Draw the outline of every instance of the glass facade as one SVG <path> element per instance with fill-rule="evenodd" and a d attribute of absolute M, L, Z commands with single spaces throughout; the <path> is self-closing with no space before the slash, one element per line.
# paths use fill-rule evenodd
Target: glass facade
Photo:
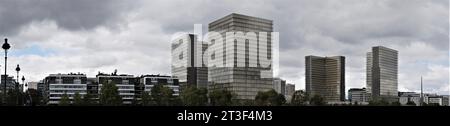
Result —
<path fill-rule="evenodd" d="M 187 85 L 193 85 L 199 88 L 207 88 L 208 80 L 208 70 L 204 62 L 203 55 L 207 48 L 207 44 L 205 44 L 201 41 L 197 40 L 197 36 L 193 34 L 185 34 L 177 38 L 172 41 L 172 74 L 178 78 L 182 86 Z"/>
<path fill-rule="evenodd" d="M 306 92 L 311 96 L 318 95 L 324 97 L 325 101 L 330 102 L 345 101 L 345 57 L 342 56 L 328 57 L 306 56 L 305 59 L 306 63 L 305 64 L 305 78 Z"/>
<path fill-rule="evenodd" d="M 209 32 L 215 32 L 219 34 L 211 34 L 208 39 L 210 42 L 207 53 L 209 54 L 208 61 L 208 80 L 211 84 L 209 86 L 210 90 L 219 89 L 224 89 L 233 92 L 236 96 L 237 99 L 254 99 L 257 93 L 261 91 L 266 91 L 272 89 L 272 65 L 271 50 L 272 46 L 271 39 L 272 26 L 273 24 L 271 20 L 237 14 L 233 13 L 209 24 Z"/>
<path fill-rule="evenodd" d="M 391 97 L 398 97 L 398 51 L 388 48 L 381 46 L 377 46 L 372 48 L 372 52 L 367 54 L 367 73 L 368 77 L 367 78 L 367 87 L 373 98 L 382 96 Z"/>

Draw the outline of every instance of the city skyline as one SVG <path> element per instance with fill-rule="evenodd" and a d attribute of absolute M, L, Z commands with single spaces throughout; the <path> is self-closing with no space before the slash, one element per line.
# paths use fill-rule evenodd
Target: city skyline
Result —
<path fill-rule="evenodd" d="M 40 80 L 51 73 L 83 72 L 89 75 L 94 75 L 99 71 L 111 71 L 118 69 L 124 73 L 136 75 L 150 73 L 158 73 L 170 75 L 170 36 L 176 32 L 191 32 L 197 23 L 203 24 L 203 31 L 207 31 L 206 24 L 231 13 L 237 13 L 274 20 L 274 31 L 280 32 L 280 77 L 296 85 L 297 89 L 304 89 L 304 61 L 302 57 L 310 54 L 319 55 L 341 55 L 346 57 L 346 91 L 351 88 L 360 88 L 365 87 L 365 57 L 370 47 L 380 45 L 395 49 L 400 52 L 398 85 L 400 91 L 420 91 L 420 76 L 424 75 L 424 92 L 434 92 L 447 95 L 449 90 L 448 49 L 448 13 L 448 1 L 342 1 L 336 2 L 288 1 L 265 1 L 273 4 L 252 3 L 248 1 L 238 4 L 233 2 L 173 1 L 174 5 L 160 1 L 139 1 L 135 3 L 116 1 L 95 2 L 91 1 L 79 2 L 60 1 L 37 4 L 24 2 L 10 6 L 2 3 L 0 13 L 5 16 L 0 17 L 0 36 L 9 38 L 11 47 L 8 58 L 8 70 L 12 72 L 16 64 L 20 64 L 22 69 L 21 74 L 27 77 L 27 82 Z M 165 15 L 160 15 L 157 11 L 167 11 L 172 13 Z M 202 12 L 194 8 L 212 10 L 209 12 Z M 176 9 L 178 4 L 187 6 Z M 299 12 L 291 16 L 292 11 Z M 34 5 L 38 6 L 34 8 L 27 7 Z M 96 13 L 89 13 L 94 9 Z M 29 8 L 23 10 L 16 8 Z M 15 73 L 9 73 L 12 77 Z M 353 10 L 362 10 L 357 12 Z"/>

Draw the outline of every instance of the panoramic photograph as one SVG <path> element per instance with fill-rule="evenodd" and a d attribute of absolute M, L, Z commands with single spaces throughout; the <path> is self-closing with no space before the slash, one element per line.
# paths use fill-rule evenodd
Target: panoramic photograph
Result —
<path fill-rule="evenodd" d="M 396 110 L 428 108 L 448 111 L 450 93 L 449 54 L 449 0 L 238 0 L 81 0 L 0 0 L 0 35 L 2 47 L 0 63 L 0 107 L 2 111 L 56 109 L 80 111 L 96 109 L 119 109 L 123 111 L 147 111 L 170 114 L 160 117 L 178 121 L 192 120 L 204 123 L 217 123 L 224 120 L 275 120 L 294 112 L 321 109 L 332 110 L 337 109 L 378 109 L 382 106 L 389 110 Z"/>

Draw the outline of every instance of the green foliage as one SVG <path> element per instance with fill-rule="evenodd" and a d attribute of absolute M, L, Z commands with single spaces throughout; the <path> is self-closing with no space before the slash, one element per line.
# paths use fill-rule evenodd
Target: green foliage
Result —
<path fill-rule="evenodd" d="M 61 98 L 59 104 L 59 106 L 69 106 L 70 104 L 70 100 L 67 94 L 65 93 L 64 93 Z"/>
<path fill-rule="evenodd" d="M 152 101 L 156 104 L 154 105 L 161 106 L 170 106 L 175 104 L 176 98 L 172 95 L 174 94 L 173 90 L 167 87 L 162 84 L 156 84 L 158 85 L 153 85 L 155 86 L 151 89 L 151 93 Z"/>
<path fill-rule="evenodd" d="M 201 88 L 199 89 L 193 86 L 189 86 L 182 90 L 182 91 L 180 95 L 183 105 L 188 106 L 203 106 L 207 105 L 208 101 L 207 92 L 208 94 L 207 89 L 203 88 Z"/>
<path fill-rule="evenodd" d="M 274 90 L 273 89 L 265 92 L 258 92 L 258 93 L 255 98 L 255 102 L 257 106 L 280 106 L 284 104 L 285 104 L 286 100 L 285 101 L 284 95 L 280 94 L 279 94 Z"/>
<path fill-rule="evenodd" d="M 310 104 L 314 106 L 322 106 L 326 105 L 326 103 L 324 99 L 324 98 L 319 95 L 314 95 L 310 100 Z"/>
<path fill-rule="evenodd" d="M 85 106 L 92 106 L 96 104 L 93 98 L 92 94 L 88 93 L 83 97 L 82 101 L 82 105 Z"/>
<path fill-rule="evenodd" d="M 309 99 L 309 95 L 305 92 L 302 90 L 298 90 L 300 91 L 295 91 L 292 97 L 291 102 L 290 104 L 294 106 L 306 106 L 308 103 Z"/>
<path fill-rule="evenodd" d="M 73 101 L 73 105 L 77 106 L 81 106 L 84 105 L 83 102 L 83 100 L 80 94 L 78 93 L 80 92 L 76 92 L 73 99 L 75 99 Z"/>
<path fill-rule="evenodd" d="M 113 83 L 115 82 L 110 82 L 106 83 L 104 82 L 101 89 L 100 100 L 100 104 L 106 106 L 118 106 L 122 105 L 122 99 L 120 95 L 119 94 L 118 87 Z"/>
<path fill-rule="evenodd" d="M 230 91 L 224 90 L 214 90 L 209 94 L 211 105 L 214 106 L 231 106 L 233 102 L 232 99 L 233 99 L 233 95 Z"/>
<path fill-rule="evenodd" d="M 141 95 L 141 105 L 144 106 L 148 106 L 152 105 L 152 97 L 150 96 L 150 92 L 146 92 L 144 91 Z"/>

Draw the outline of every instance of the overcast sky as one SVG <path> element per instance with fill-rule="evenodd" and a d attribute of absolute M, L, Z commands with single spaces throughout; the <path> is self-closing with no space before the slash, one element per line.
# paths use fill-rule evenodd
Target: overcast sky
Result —
<path fill-rule="evenodd" d="M 145 74 L 170 74 L 170 40 L 172 35 L 177 32 L 193 32 L 194 24 L 202 24 L 205 32 L 208 23 L 231 13 L 237 13 L 269 19 L 274 21 L 274 31 L 280 33 L 280 77 L 296 85 L 296 89 L 304 89 L 304 56 L 308 55 L 329 56 L 342 55 L 346 57 L 346 88 L 360 88 L 365 86 L 365 68 L 366 52 L 370 51 L 372 46 L 382 45 L 399 51 L 399 91 L 420 91 L 420 76 L 424 77 L 424 91 L 448 95 L 449 87 L 449 0 L 443 0 L 262 0 L 237 0 L 233 1 L 217 0 L 136 0 L 130 1 L 118 0 L 0 0 L 0 37 L 8 37 L 12 47 L 9 52 L 8 69 L 10 74 L 15 75 L 14 69 L 16 64 L 20 64 L 22 69 L 21 73 L 25 75 L 26 81 L 39 81 L 49 74 L 55 73 L 82 72 L 93 78 L 98 71 L 111 72 L 116 69 L 121 73 L 140 75 Z M 4 70 L 3 58 L 0 69 Z"/>

